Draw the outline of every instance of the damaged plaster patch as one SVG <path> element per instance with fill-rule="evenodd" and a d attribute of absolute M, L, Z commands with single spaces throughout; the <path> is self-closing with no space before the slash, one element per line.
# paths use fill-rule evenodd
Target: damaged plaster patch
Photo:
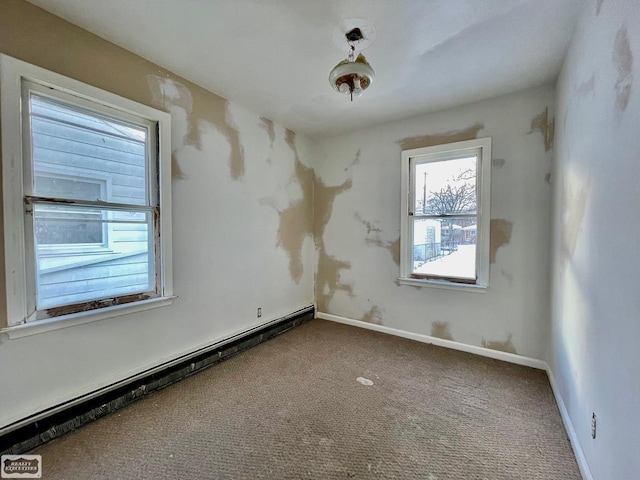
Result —
<path fill-rule="evenodd" d="M 480 130 L 484 129 L 484 124 L 477 123 L 470 127 L 462 130 L 452 131 L 439 134 L 408 137 L 400 140 L 397 143 L 401 146 L 402 150 L 406 150 L 444 144 L 462 141 L 476 139 Z"/>
<path fill-rule="evenodd" d="M 339 186 L 327 187 L 317 176 L 314 180 L 314 236 L 318 253 L 318 265 L 316 277 L 317 301 L 318 311 L 326 313 L 332 313 L 328 310 L 330 301 L 337 290 L 345 291 L 351 298 L 353 294 L 353 286 L 340 280 L 340 271 L 352 268 L 350 262 L 340 260 L 331 255 L 327 254 L 323 237 L 325 228 L 330 219 L 336 196 L 352 187 L 352 180 L 348 179 Z"/>
<path fill-rule="evenodd" d="M 152 104 L 156 107 L 172 113 L 172 108 L 178 107 L 185 110 L 187 122 L 186 131 L 181 142 L 177 142 L 172 147 L 176 151 L 183 146 L 193 146 L 198 150 L 202 151 L 202 143 L 200 122 L 207 122 L 213 125 L 223 134 L 230 146 L 230 171 L 232 179 L 237 180 L 244 174 L 244 152 L 239 139 L 239 134 L 230 117 L 228 101 L 201 88 L 195 86 L 191 90 L 176 80 L 155 75 L 147 75 L 147 82 L 152 94 Z M 172 176 L 183 177 L 176 160 L 173 160 L 177 168 L 175 175 L 172 171 Z"/>
<path fill-rule="evenodd" d="M 490 224 L 490 262 L 491 264 L 495 263 L 496 254 L 499 248 L 505 245 L 508 245 L 511 239 L 513 223 L 503 219 L 491 219 Z"/>
<path fill-rule="evenodd" d="M 340 260 L 333 256 L 327 254 L 324 250 L 324 246 L 319 248 L 319 256 L 316 285 L 317 291 L 317 306 L 319 312 L 330 313 L 329 308 L 329 304 L 335 292 L 339 290 L 345 292 L 349 297 L 353 297 L 353 286 L 340 280 L 340 272 L 351 268 L 350 262 Z"/>
<path fill-rule="evenodd" d="M 260 117 L 261 123 L 258 125 L 266 131 L 270 140 L 270 144 L 272 148 L 275 140 L 275 126 L 273 121 L 265 117 Z"/>
<path fill-rule="evenodd" d="M 616 95 L 616 108 L 618 113 L 622 113 L 627 107 L 632 89 L 633 75 L 632 77 L 633 55 L 630 46 L 626 27 L 622 27 L 617 33 L 612 56 L 612 61 L 617 73 L 617 80 L 615 85 Z"/>
<path fill-rule="evenodd" d="M 599 15 L 603 4 L 604 2 L 604 0 L 597 0 L 596 3 L 596 15 Z"/>
<path fill-rule="evenodd" d="M 372 306 L 371 309 L 362 316 L 361 321 L 378 325 L 383 325 L 382 320 L 382 313 L 378 306 Z"/>
<path fill-rule="evenodd" d="M 513 345 L 512 340 L 512 334 L 508 334 L 506 341 L 485 341 L 484 337 L 482 340 L 481 346 L 485 348 L 504 352 L 508 353 L 517 354 L 517 352 Z"/>
<path fill-rule="evenodd" d="M 506 160 L 504 159 L 499 159 L 495 158 L 497 159 L 492 159 L 492 166 L 498 169 L 502 168 L 505 164 Z"/>
<path fill-rule="evenodd" d="M 395 264 L 400 266 L 400 235 L 394 241 L 384 241 L 378 234 L 382 233 L 383 230 L 374 223 L 363 219 L 360 214 L 356 212 L 355 217 L 359 222 L 367 228 L 367 236 L 369 236 L 373 233 L 377 234 L 372 238 L 366 238 L 364 243 L 386 249 L 390 254 Z"/>
<path fill-rule="evenodd" d="M 452 341 L 454 340 L 451 334 L 450 329 L 448 322 L 433 322 L 431 330 L 431 336 L 438 338 Z"/>
<path fill-rule="evenodd" d="M 325 313 L 332 313 L 328 310 L 330 301 L 337 290 L 345 291 L 349 297 L 353 297 L 353 285 L 340 281 L 340 274 L 342 270 L 346 270 L 351 268 L 350 262 L 341 260 L 327 253 L 323 238 L 325 229 L 331 217 L 333 206 L 336 196 L 352 188 L 352 181 L 350 177 L 338 186 L 326 186 L 319 177 L 314 177 L 314 188 L 313 192 L 314 204 L 314 224 L 313 233 L 318 254 L 318 264 L 316 276 L 316 294 L 318 311 Z"/>
<path fill-rule="evenodd" d="M 313 237 L 313 202 L 314 174 L 312 168 L 305 166 L 300 160 L 295 143 L 295 133 L 287 129 L 285 138 L 294 155 L 294 179 L 299 185 L 302 191 L 302 195 L 300 199 L 294 202 L 282 210 L 279 210 L 273 205 L 279 215 L 279 222 L 277 246 L 284 249 L 289 259 L 289 268 L 291 277 L 297 284 L 301 280 L 303 273 L 302 248 L 305 237 Z"/>
<path fill-rule="evenodd" d="M 551 185 L 551 173 L 549 172 L 547 173 L 546 173 L 544 178 L 545 182 Z"/>
<path fill-rule="evenodd" d="M 528 133 L 530 134 L 536 131 L 540 132 L 542 135 L 546 153 L 553 147 L 555 127 L 555 118 L 549 118 L 548 107 L 545 107 L 545 111 L 533 118 L 531 122 L 531 129 Z"/>
<path fill-rule="evenodd" d="M 375 225 L 375 223 L 368 221 L 364 220 L 361 215 L 357 212 L 354 215 L 357 220 L 367 228 L 367 235 L 371 234 L 373 232 L 378 233 L 383 232 L 381 228 Z"/>
<path fill-rule="evenodd" d="M 371 245 L 386 249 L 390 254 L 394 262 L 398 266 L 400 266 L 400 236 L 396 240 L 392 241 L 384 241 L 379 238 L 369 238 L 365 239 L 365 243 Z"/>

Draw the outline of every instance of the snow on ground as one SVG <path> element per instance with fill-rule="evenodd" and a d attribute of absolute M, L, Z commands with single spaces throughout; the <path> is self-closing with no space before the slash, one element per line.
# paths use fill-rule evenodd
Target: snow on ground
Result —
<path fill-rule="evenodd" d="M 419 262 L 414 262 L 414 273 L 442 276 L 469 278 L 476 278 L 475 265 L 476 245 L 459 245 L 457 251 L 449 255 L 427 262 L 420 266 Z"/>

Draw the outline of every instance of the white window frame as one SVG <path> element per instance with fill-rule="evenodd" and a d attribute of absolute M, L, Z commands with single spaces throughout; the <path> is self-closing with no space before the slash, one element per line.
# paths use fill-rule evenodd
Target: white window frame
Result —
<path fill-rule="evenodd" d="M 0 329 L 0 333 L 7 333 L 10 338 L 14 338 L 96 320 L 118 316 L 171 304 L 173 298 L 172 263 L 171 198 L 171 123 L 169 114 L 0 53 L 0 101 L 2 132 L 2 153 L 3 197 L 7 318 L 3 323 L 7 326 Z M 26 258 L 25 226 L 24 181 L 25 175 L 36 173 L 30 164 L 29 135 L 23 134 L 23 116 L 28 114 L 28 107 L 24 105 L 23 82 L 31 82 L 56 91 L 76 102 L 80 106 L 90 105 L 91 109 L 118 118 L 138 118 L 150 123 L 155 127 L 152 133 L 155 139 L 148 144 L 157 147 L 157 172 L 152 173 L 158 180 L 155 253 L 156 287 L 155 296 L 121 304 L 103 302 L 105 306 L 87 311 L 38 319 L 34 310 L 35 300 L 34 259 Z"/>
<path fill-rule="evenodd" d="M 401 151 L 401 177 L 402 181 L 401 190 L 401 255 L 399 283 L 405 285 L 444 288 L 463 291 L 484 292 L 489 287 L 490 210 L 491 143 L 491 137 Z M 477 210 L 476 283 L 460 283 L 446 278 L 412 278 L 413 235 L 412 208 L 411 202 L 413 197 L 411 173 L 412 167 L 412 159 L 422 158 L 431 161 L 441 161 L 473 151 L 478 152 L 476 184 Z"/>

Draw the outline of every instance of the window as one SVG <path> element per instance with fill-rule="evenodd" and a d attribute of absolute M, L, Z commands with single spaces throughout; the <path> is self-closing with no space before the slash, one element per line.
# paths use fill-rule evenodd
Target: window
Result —
<path fill-rule="evenodd" d="M 170 187 L 170 118 L 167 114 L 3 55 L 0 59 L 1 88 L 3 181 L 8 325 L 12 326 L 49 319 L 65 320 L 82 317 L 105 317 L 169 303 L 172 293 L 170 240 L 171 236 Z"/>
<path fill-rule="evenodd" d="M 437 146 L 402 151 L 402 193 L 401 284 L 470 288 L 486 288 L 488 284 L 491 138 L 485 138 Z"/>

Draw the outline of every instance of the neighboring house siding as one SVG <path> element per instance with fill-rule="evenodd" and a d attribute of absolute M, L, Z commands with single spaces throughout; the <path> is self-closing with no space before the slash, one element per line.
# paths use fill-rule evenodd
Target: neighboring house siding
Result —
<path fill-rule="evenodd" d="M 96 297 L 96 292 L 108 290 L 110 295 L 124 295 L 145 289 L 149 282 L 148 261 L 147 253 L 143 254 L 120 256 L 114 254 L 104 256 L 96 263 L 73 267 L 66 267 L 60 270 L 47 273 L 41 273 L 39 294 L 46 303 L 58 305 L 85 301 Z"/>

